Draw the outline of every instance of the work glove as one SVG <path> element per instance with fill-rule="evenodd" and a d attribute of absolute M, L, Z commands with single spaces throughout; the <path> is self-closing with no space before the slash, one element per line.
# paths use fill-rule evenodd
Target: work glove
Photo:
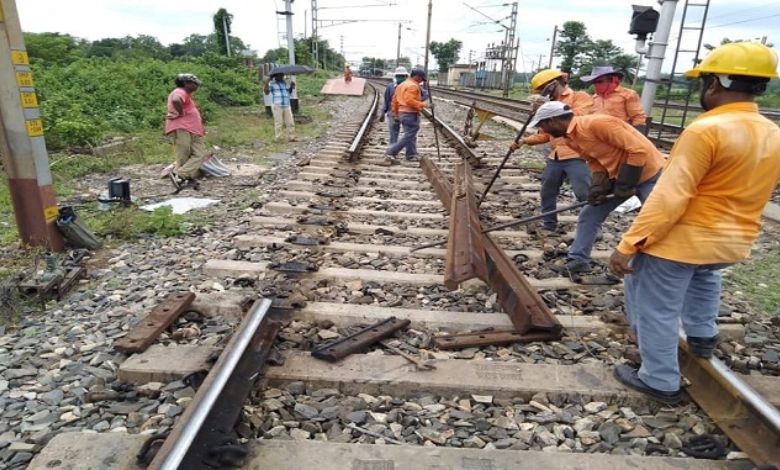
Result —
<path fill-rule="evenodd" d="M 385 113 L 383 113 L 380 115 L 379 122 L 385 122 Z"/>
<path fill-rule="evenodd" d="M 617 179 L 615 184 L 614 193 L 617 198 L 622 199 L 628 199 L 636 194 L 636 187 L 639 183 L 644 167 L 645 166 L 635 166 L 624 163 L 619 170 Z"/>
<path fill-rule="evenodd" d="M 510 146 L 510 150 L 513 152 L 519 149 L 524 143 L 522 139 L 520 139 L 512 142 L 512 143 Z"/>
<path fill-rule="evenodd" d="M 612 189 L 612 182 L 609 178 L 608 173 L 603 171 L 599 171 L 592 174 L 592 181 L 588 196 L 588 203 L 593 206 L 597 206 L 605 202 Z"/>

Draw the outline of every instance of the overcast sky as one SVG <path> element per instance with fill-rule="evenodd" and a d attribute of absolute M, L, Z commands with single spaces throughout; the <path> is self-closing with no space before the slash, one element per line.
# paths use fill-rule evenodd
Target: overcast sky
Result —
<path fill-rule="evenodd" d="M 17 0 L 22 29 L 29 32 L 60 32 L 91 40 L 109 37 L 144 34 L 157 37 L 164 44 L 180 41 L 191 34 L 208 34 L 213 30 L 212 15 L 221 7 L 234 15 L 232 33 L 263 55 L 266 50 L 284 45 L 278 37 L 285 30 L 283 18 L 275 13 L 284 9 L 285 0 L 190 0 L 186 1 L 136 0 Z M 341 39 L 347 60 L 358 63 L 363 56 L 394 58 L 396 54 L 398 21 L 404 21 L 400 54 L 410 56 L 413 62 L 423 62 L 427 14 L 427 0 L 318 0 L 320 20 L 360 19 L 365 21 L 335 26 L 320 26 L 320 37 L 328 40 L 335 49 L 341 50 Z M 634 39 L 627 34 L 632 3 L 660 8 L 657 2 L 646 0 L 583 0 L 529 1 L 519 0 L 517 33 L 521 42 L 522 55 L 517 70 L 531 69 L 542 54 L 542 64 L 547 63 L 553 27 L 569 20 L 583 21 L 593 39 L 610 39 L 630 53 L 634 51 Z M 508 23 L 511 5 L 498 0 L 433 0 L 431 40 L 443 42 L 455 37 L 463 42 L 460 62 L 466 62 L 471 50 L 475 60 L 483 55 L 487 44 L 500 42 L 504 37 L 503 29 L 466 5 L 470 5 L 491 18 Z M 719 43 L 723 37 L 746 39 L 768 36 L 768 41 L 780 45 L 780 1 L 758 0 L 712 0 L 704 42 Z M 311 1 L 297 0 L 292 5 L 294 16 L 293 30 L 297 38 L 311 33 Z M 685 0 L 678 2 L 672 36 L 672 48 L 677 38 Z M 688 24 L 697 24 L 703 8 L 690 8 Z M 686 38 L 693 39 L 696 35 L 688 31 Z"/>

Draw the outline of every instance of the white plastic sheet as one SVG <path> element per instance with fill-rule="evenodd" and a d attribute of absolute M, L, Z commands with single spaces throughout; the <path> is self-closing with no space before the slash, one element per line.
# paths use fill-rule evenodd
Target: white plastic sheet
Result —
<path fill-rule="evenodd" d="M 631 197 L 618 206 L 614 211 L 620 213 L 627 213 L 635 210 L 641 207 L 641 202 L 636 195 Z"/>
<path fill-rule="evenodd" d="M 151 212 L 160 207 L 167 206 L 171 206 L 173 214 L 183 214 L 191 210 L 203 208 L 219 202 L 219 200 L 214 199 L 187 197 L 182 197 L 178 198 L 173 198 L 168 200 L 153 204 L 142 206 L 141 209 Z"/>

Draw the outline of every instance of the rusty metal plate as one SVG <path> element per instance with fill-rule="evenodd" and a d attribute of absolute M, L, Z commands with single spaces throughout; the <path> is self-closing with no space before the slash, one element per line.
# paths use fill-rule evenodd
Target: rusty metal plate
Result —
<path fill-rule="evenodd" d="M 481 228 L 474 198 L 472 176 L 469 166 L 465 163 L 458 163 L 455 169 L 455 181 L 453 197 L 451 199 L 447 252 L 445 267 L 444 283 L 450 289 L 455 290 L 463 282 L 476 277 L 485 278 L 487 270 L 484 249 L 480 244 Z"/>
<path fill-rule="evenodd" d="M 400 320 L 394 316 L 387 319 L 363 329 L 349 336 L 339 340 L 334 341 L 312 351 L 312 356 L 316 358 L 332 362 L 337 361 L 349 355 L 360 351 L 370 345 L 390 336 L 395 332 L 406 327 L 411 323 L 408 319 Z"/>
<path fill-rule="evenodd" d="M 289 261 L 282 263 L 274 263 L 270 265 L 271 269 L 284 273 L 299 274 L 310 272 L 316 272 L 319 268 L 314 264 L 297 261 Z"/>
<path fill-rule="evenodd" d="M 307 237 L 299 235 L 291 235 L 285 239 L 285 241 L 296 245 L 309 246 L 313 246 L 324 245 L 328 243 L 326 239 L 318 237 Z"/>
<path fill-rule="evenodd" d="M 141 352 L 148 348 L 167 327 L 180 315 L 188 309 L 196 297 L 194 293 L 190 292 L 179 292 L 170 295 L 160 304 L 153 309 L 146 318 L 129 331 L 127 335 L 117 340 L 114 344 L 114 349 L 124 353 L 134 353 Z"/>
<path fill-rule="evenodd" d="M 516 343 L 525 343 L 537 341 L 548 341 L 558 339 L 557 335 L 546 332 L 536 332 L 521 334 L 513 330 L 498 330 L 494 331 L 469 333 L 433 337 L 433 343 L 439 349 L 457 349 L 495 345 L 502 345 Z"/>

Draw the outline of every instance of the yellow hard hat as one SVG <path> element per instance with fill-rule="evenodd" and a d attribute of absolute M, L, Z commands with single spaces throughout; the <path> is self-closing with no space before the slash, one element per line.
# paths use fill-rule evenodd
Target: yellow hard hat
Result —
<path fill-rule="evenodd" d="M 735 42 L 720 46 L 711 51 L 698 65 L 683 74 L 688 78 L 698 78 L 703 73 L 747 76 L 772 79 L 778 77 L 777 71 L 778 57 L 775 51 L 758 42 Z"/>
<path fill-rule="evenodd" d="M 552 80 L 562 76 L 563 75 L 561 71 L 553 69 L 546 69 L 541 71 L 534 75 L 531 81 L 531 87 L 533 91 L 540 90 L 544 85 Z"/>

